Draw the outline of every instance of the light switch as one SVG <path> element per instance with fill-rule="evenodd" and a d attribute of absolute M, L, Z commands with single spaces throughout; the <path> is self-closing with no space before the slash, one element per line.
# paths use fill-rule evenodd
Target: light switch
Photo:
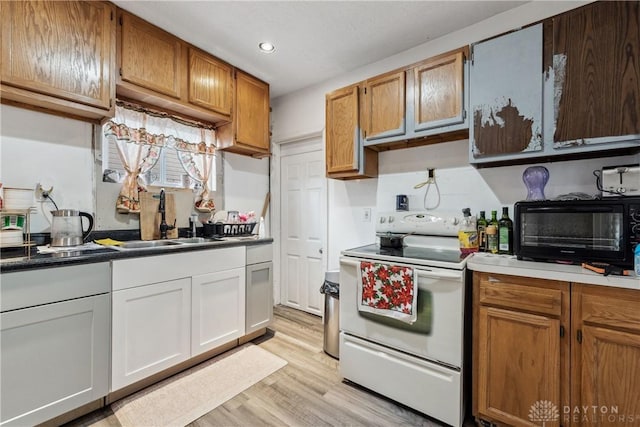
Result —
<path fill-rule="evenodd" d="M 365 222 L 371 222 L 371 208 L 363 208 L 362 215 L 362 221 Z"/>

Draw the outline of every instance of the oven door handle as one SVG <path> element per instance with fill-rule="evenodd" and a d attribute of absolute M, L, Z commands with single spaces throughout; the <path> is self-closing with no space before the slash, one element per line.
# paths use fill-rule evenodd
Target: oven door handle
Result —
<path fill-rule="evenodd" d="M 423 270 L 417 270 L 418 277 L 421 277 L 435 279 L 441 279 L 462 280 L 462 272 L 456 272 L 440 271 L 436 272 Z"/>

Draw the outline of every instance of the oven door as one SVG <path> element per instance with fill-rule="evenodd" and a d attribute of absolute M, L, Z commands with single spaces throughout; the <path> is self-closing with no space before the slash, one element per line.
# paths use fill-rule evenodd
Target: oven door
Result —
<path fill-rule="evenodd" d="M 357 301 L 358 272 L 361 262 L 370 260 L 343 256 L 340 260 L 340 329 L 344 332 L 398 350 L 460 369 L 462 362 L 464 305 L 464 270 L 452 270 L 408 265 L 417 270 L 418 284 L 418 320 L 412 325 L 394 319 L 365 312 L 359 312 Z M 408 266 L 400 262 L 393 264 Z"/>

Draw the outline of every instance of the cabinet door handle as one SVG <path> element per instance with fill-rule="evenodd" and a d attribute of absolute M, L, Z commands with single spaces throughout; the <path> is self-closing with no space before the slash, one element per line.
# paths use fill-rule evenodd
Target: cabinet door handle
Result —
<path fill-rule="evenodd" d="M 582 331 L 579 329 L 577 332 L 577 336 L 576 336 L 578 343 L 582 343 L 583 336 L 582 335 Z"/>
<path fill-rule="evenodd" d="M 500 281 L 501 280 L 491 276 L 488 276 L 487 280 L 490 282 L 495 283 L 499 283 Z"/>

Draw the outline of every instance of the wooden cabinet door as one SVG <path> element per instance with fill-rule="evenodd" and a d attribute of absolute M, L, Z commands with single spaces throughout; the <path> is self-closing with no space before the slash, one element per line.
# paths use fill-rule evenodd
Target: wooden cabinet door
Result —
<path fill-rule="evenodd" d="M 363 135 L 365 140 L 373 140 L 406 134 L 405 121 L 405 71 L 400 71 L 383 75 L 367 80 L 363 85 L 363 110 L 362 121 L 364 125 L 364 131 Z"/>
<path fill-rule="evenodd" d="M 208 274 L 200 275 L 192 277 L 191 339 L 191 353 L 192 357 L 225 344 L 244 335 L 245 331 L 245 268 L 239 268 Z"/>
<path fill-rule="evenodd" d="M 542 151 L 542 85 L 543 81 L 542 62 L 542 23 L 473 45 L 472 62 L 470 69 L 470 102 L 473 122 L 470 126 L 471 159 L 512 156 L 521 158 L 522 154 Z"/>
<path fill-rule="evenodd" d="M 335 173 L 357 173 L 359 169 L 359 136 L 360 131 L 359 122 L 359 88 L 356 84 L 327 94 L 326 99 L 326 169 L 328 177 Z"/>
<path fill-rule="evenodd" d="M 414 100 L 414 130 L 420 131 L 464 122 L 464 70 L 465 52 L 461 50 L 456 52 L 443 55 L 426 61 L 412 69 Z"/>
<path fill-rule="evenodd" d="M 640 425 L 640 398 L 640 318 L 640 291 L 623 289 L 575 284 L 572 296 L 574 329 L 573 336 L 574 342 L 572 387 L 573 385 L 572 420 L 577 425 Z"/>
<path fill-rule="evenodd" d="M 88 1 L 13 1 L 0 3 L 2 19 L 1 40 L 2 51 L 1 72 L 2 84 L 24 89 L 34 92 L 109 110 L 113 95 L 113 69 L 115 58 L 115 7 L 109 3 Z"/>
<path fill-rule="evenodd" d="M 233 79 L 231 66 L 203 52 L 193 48 L 189 48 L 189 102 L 225 115 L 230 116 L 233 98 Z"/>
<path fill-rule="evenodd" d="M 273 317 L 273 265 L 271 261 L 263 263 L 247 265 L 246 270 L 246 334 L 254 332 L 260 329 L 265 328 L 270 324 Z"/>
<path fill-rule="evenodd" d="M 0 349 L 0 381 L 3 392 L 0 396 L 1 407 L 0 422 L 4 425 L 36 425 L 106 396 L 109 388 L 110 295 L 104 294 L 1 313 L 0 317 L 2 345 Z"/>
<path fill-rule="evenodd" d="M 596 138 L 626 136 L 637 140 L 640 136 L 640 19 L 640 3 L 636 1 L 602 1 L 553 17 L 553 51 L 554 91 L 557 98 L 555 108 L 555 133 L 553 139 L 557 147 L 569 146 L 601 142 L 610 142 L 611 138 L 598 141 Z"/>
<path fill-rule="evenodd" d="M 115 391 L 190 358 L 191 300 L 191 278 L 180 279 L 140 286 L 113 292 L 112 301 L 112 354 L 111 391 Z"/>
<path fill-rule="evenodd" d="M 565 283 L 482 273 L 475 273 L 474 278 L 474 309 L 476 321 L 474 336 L 474 415 L 478 418 L 513 426 L 531 426 L 544 421 L 546 426 L 559 426 L 563 407 L 568 400 L 568 390 L 564 384 L 568 382 L 568 341 L 562 332 L 568 328 L 569 306 L 569 284 Z"/>
<path fill-rule="evenodd" d="M 236 73 L 236 110 L 234 114 L 234 120 L 236 128 L 236 139 L 238 144 L 250 147 L 254 149 L 258 152 L 268 154 L 270 150 L 270 127 L 269 85 L 239 70 Z"/>
<path fill-rule="evenodd" d="M 120 19 L 121 28 L 119 56 L 120 76 L 121 80 L 153 91 L 168 96 L 178 99 L 182 99 L 182 82 L 186 78 L 185 73 L 184 53 L 185 45 L 180 39 L 126 12 L 122 12 Z"/>

